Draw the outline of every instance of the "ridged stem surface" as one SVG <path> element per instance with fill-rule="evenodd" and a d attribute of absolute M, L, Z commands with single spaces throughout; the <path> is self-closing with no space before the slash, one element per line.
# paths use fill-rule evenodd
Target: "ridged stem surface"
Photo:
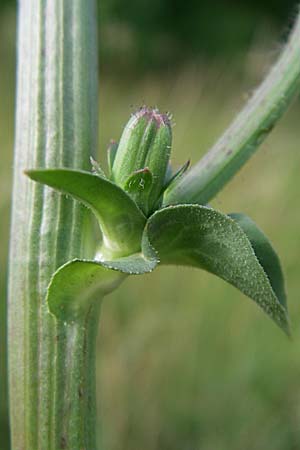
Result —
<path fill-rule="evenodd" d="M 60 265 L 73 258 L 82 256 L 83 228 L 86 213 L 80 205 L 39 184 L 30 181 L 23 173 L 24 169 L 43 167 L 59 167 L 88 168 L 89 156 L 95 152 L 97 135 L 97 55 L 94 0 L 20 0 L 18 18 L 17 102 L 12 220 L 10 250 L 8 311 L 9 317 L 9 369 L 10 415 L 13 450 L 95 449 L 80 442 L 81 447 L 69 443 L 60 433 L 66 404 L 60 397 L 60 380 L 70 377 L 69 364 L 62 364 L 61 355 L 67 344 L 70 364 L 72 368 L 71 351 L 79 351 L 88 334 L 81 324 L 74 324 L 71 330 L 62 332 L 62 325 L 49 314 L 45 298 L 46 291 L 51 275 Z M 85 407 L 75 414 L 84 414 Z M 82 433 L 90 432 L 89 426 Z"/>

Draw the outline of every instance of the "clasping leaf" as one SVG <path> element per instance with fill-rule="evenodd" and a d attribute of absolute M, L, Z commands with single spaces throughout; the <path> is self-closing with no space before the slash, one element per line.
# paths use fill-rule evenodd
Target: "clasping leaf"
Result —
<path fill-rule="evenodd" d="M 132 254 L 140 251 L 142 235 L 146 220 L 145 216 L 136 204 L 124 190 L 112 182 L 98 175 L 87 172 L 69 169 L 38 169 L 36 170 L 29 170 L 25 172 L 31 179 L 47 185 L 73 197 L 92 210 L 98 220 L 102 232 L 104 236 L 102 250 L 103 256 L 107 258 L 124 256 Z"/>
<path fill-rule="evenodd" d="M 136 275 L 151 272 L 159 262 L 156 253 L 149 243 L 146 233 L 142 239 L 142 252 L 110 261 L 101 261 L 96 259 L 91 261 L 76 259 L 67 263 L 59 268 L 53 275 L 47 291 L 47 301 L 50 312 L 64 322 L 71 322 L 77 320 L 81 320 L 93 302 L 101 300 L 103 296 L 108 294 L 113 290 L 125 279 L 127 275 Z"/>

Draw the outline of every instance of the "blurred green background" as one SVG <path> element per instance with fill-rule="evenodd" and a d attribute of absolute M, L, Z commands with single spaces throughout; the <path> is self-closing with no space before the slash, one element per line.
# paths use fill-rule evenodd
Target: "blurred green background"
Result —
<path fill-rule="evenodd" d="M 223 212 L 242 211 L 250 215 L 271 238 L 282 260 L 287 282 L 290 312 L 294 330 L 294 339 L 290 343 L 254 304 L 230 286 L 203 272 L 178 268 L 161 268 L 152 275 L 130 279 L 104 302 L 99 335 L 98 381 L 104 449 L 114 450 L 299 450 L 300 443 L 300 307 L 298 303 L 300 258 L 300 212 L 299 205 L 300 177 L 299 124 L 300 104 L 299 98 L 259 152 L 212 203 Z M 172 164 L 178 166 L 189 158 L 195 163 L 229 123 L 278 54 L 295 15 L 295 1 L 268 0 L 264 1 L 199 1 L 159 0 L 145 1 L 102 0 L 100 10 L 100 133 L 99 158 L 104 159 L 106 145 L 112 137 L 117 139 L 130 113 L 144 103 L 173 112 L 175 122 Z M 6 381 L 5 374 L 5 306 L 14 122 L 15 32 L 15 3 L 8 0 L 0 3 L 0 237 L 1 399 L 0 424 L 1 450 L 8 450 Z"/>

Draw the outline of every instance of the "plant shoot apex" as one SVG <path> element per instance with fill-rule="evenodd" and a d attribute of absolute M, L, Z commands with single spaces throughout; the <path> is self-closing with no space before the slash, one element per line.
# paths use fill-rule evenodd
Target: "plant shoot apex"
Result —
<path fill-rule="evenodd" d="M 123 131 L 115 156 L 112 168 L 112 180 L 126 190 L 134 199 L 138 205 L 144 212 L 147 215 L 153 211 L 160 199 L 164 185 L 168 165 L 171 151 L 172 137 L 171 123 L 168 114 L 163 114 L 157 109 L 142 107 L 130 118 Z M 145 185 L 145 189 L 140 188 Z"/>

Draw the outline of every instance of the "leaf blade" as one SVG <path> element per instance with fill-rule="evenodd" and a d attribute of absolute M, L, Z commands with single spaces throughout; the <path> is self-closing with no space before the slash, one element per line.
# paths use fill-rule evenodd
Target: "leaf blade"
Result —
<path fill-rule="evenodd" d="M 186 172 L 188 169 L 190 165 L 190 160 L 187 160 L 178 170 L 177 169 L 173 175 L 171 172 L 171 176 L 167 179 L 163 188 L 163 194 L 166 195 L 168 194 L 169 190 L 171 190 L 175 184 Z"/>
<path fill-rule="evenodd" d="M 284 278 L 279 258 L 272 245 L 266 236 L 251 218 L 241 213 L 232 213 L 228 215 L 236 221 L 246 234 L 260 263 L 269 279 L 271 285 L 278 299 L 283 306 L 287 309 L 286 293 L 284 283 Z"/>
<path fill-rule="evenodd" d="M 144 215 L 132 199 L 118 186 L 112 182 L 97 175 L 88 172 L 69 169 L 37 169 L 24 172 L 33 180 L 45 184 L 65 194 L 69 194 L 76 199 L 92 210 L 99 222 L 102 231 L 106 238 L 105 243 L 109 250 L 116 256 L 124 256 L 139 251 L 142 234 L 146 220 Z"/>
<path fill-rule="evenodd" d="M 118 143 L 116 141 L 112 140 L 111 141 L 107 150 L 107 159 L 109 176 L 111 177 L 112 175 L 112 169 L 114 161 L 117 151 L 118 147 Z"/>
<path fill-rule="evenodd" d="M 289 327 L 287 313 L 278 300 L 263 269 L 258 261 L 248 238 L 239 225 L 231 218 L 210 208 L 198 205 L 178 205 L 162 209 L 153 214 L 147 222 L 146 229 L 150 243 L 155 248 L 162 263 L 185 265 L 201 268 L 218 276 L 231 284 L 253 300 L 289 335 Z"/>
<path fill-rule="evenodd" d="M 79 319 L 84 316 L 85 311 L 89 308 L 92 302 L 100 299 L 119 285 L 124 277 L 124 276 L 93 261 L 88 261 L 76 259 L 69 262 L 59 268 L 53 275 L 48 288 L 47 295 L 47 303 L 50 312 L 59 319 L 65 322 L 71 322 Z"/>
<path fill-rule="evenodd" d="M 156 255 L 149 245 L 145 238 L 143 242 L 144 252 L 112 261 L 82 260 L 76 259 L 69 262 L 59 268 L 52 277 L 47 292 L 47 302 L 50 312 L 63 321 L 68 322 L 82 318 L 92 302 L 100 299 L 118 287 L 121 282 L 130 274 L 138 275 L 150 272 L 154 269 L 158 262 Z"/>

